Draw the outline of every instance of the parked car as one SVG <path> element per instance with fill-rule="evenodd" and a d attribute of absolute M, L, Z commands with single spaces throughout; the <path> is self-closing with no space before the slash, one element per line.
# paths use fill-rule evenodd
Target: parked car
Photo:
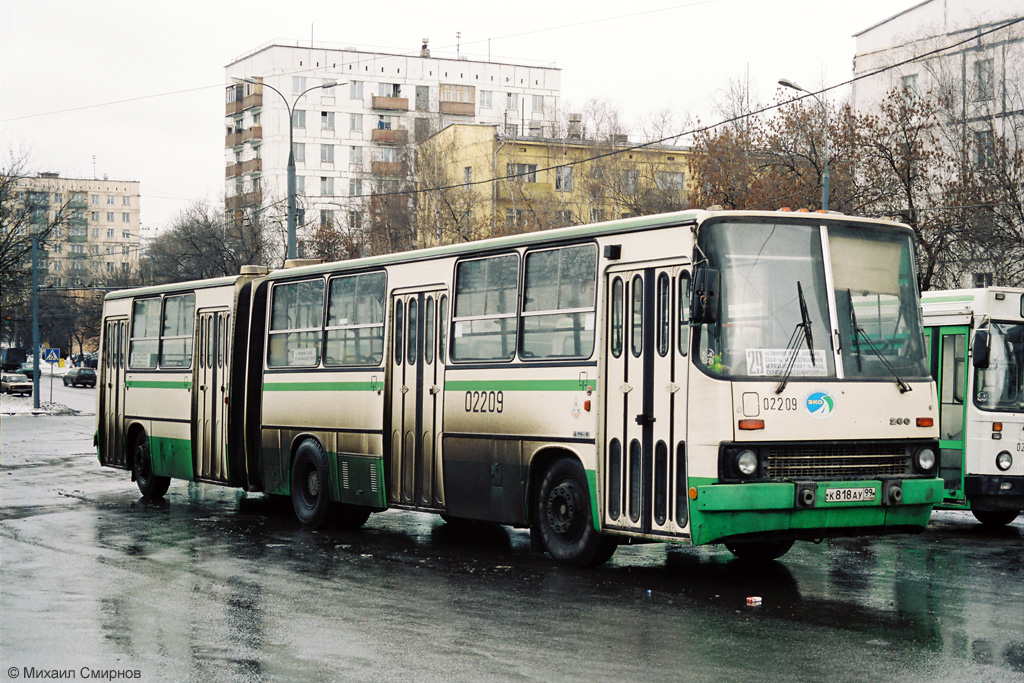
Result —
<path fill-rule="evenodd" d="M 0 379 L 0 388 L 5 393 L 31 395 L 33 390 L 33 383 L 25 375 L 16 373 L 4 373 Z"/>
<path fill-rule="evenodd" d="M 25 362 L 15 371 L 19 374 L 25 375 L 30 381 L 34 379 L 34 366 L 32 362 Z M 41 361 L 40 366 L 42 369 L 43 364 Z"/>
<path fill-rule="evenodd" d="M 63 377 L 63 382 L 65 386 L 82 386 L 95 387 L 97 379 L 96 372 L 92 368 L 84 367 L 71 368 Z"/>
<path fill-rule="evenodd" d="M 98 352 L 87 352 L 83 355 L 82 366 L 95 369 L 98 367 Z"/>

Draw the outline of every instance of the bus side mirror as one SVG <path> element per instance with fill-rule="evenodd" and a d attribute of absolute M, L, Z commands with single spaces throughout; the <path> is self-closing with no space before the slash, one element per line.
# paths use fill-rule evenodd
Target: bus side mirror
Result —
<path fill-rule="evenodd" d="M 986 369 L 989 367 L 990 353 L 990 339 L 988 331 L 984 330 L 978 330 L 975 334 L 972 349 L 973 366 L 977 369 Z"/>
<path fill-rule="evenodd" d="M 720 273 L 716 268 L 702 267 L 696 270 L 694 277 L 693 313 L 690 321 L 695 324 L 708 324 L 717 322 L 718 317 L 720 282 Z"/>

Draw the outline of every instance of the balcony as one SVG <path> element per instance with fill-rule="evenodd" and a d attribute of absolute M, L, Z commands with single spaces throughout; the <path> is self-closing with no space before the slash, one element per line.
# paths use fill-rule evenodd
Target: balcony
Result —
<path fill-rule="evenodd" d="M 408 98 L 372 96 L 372 108 L 380 110 L 403 111 L 409 111 Z"/>
<path fill-rule="evenodd" d="M 240 146 L 242 143 L 242 139 L 243 133 L 241 130 L 236 132 L 228 133 L 226 136 L 225 147 L 231 147 Z"/>
<path fill-rule="evenodd" d="M 258 173 L 262 171 L 262 160 L 259 158 L 243 161 L 241 171 L 243 173 Z"/>
<path fill-rule="evenodd" d="M 507 200 L 525 198 L 530 200 L 553 195 L 554 190 L 553 183 L 537 183 L 506 181 L 498 184 L 498 199 L 503 200 Z"/>
<path fill-rule="evenodd" d="M 242 174 L 242 168 L 243 164 L 236 163 L 234 164 L 230 164 L 226 166 L 225 175 L 226 179 L 227 178 L 235 177 Z"/>
<path fill-rule="evenodd" d="M 262 138 L 262 126 L 252 126 L 244 131 L 242 135 L 242 141 L 245 142 Z"/>
<path fill-rule="evenodd" d="M 226 103 L 225 114 L 227 116 L 237 115 L 243 111 L 243 102 L 239 101 L 231 101 Z"/>
<path fill-rule="evenodd" d="M 241 209 L 250 206 L 257 206 L 262 203 L 262 196 L 261 192 L 249 192 L 239 195 L 232 196 L 226 198 L 226 206 L 229 211 Z"/>
<path fill-rule="evenodd" d="M 473 103 L 446 101 L 441 101 L 439 104 L 439 110 L 441 114 L 474 116 L 475 112 L 475 104 Z"/>
<path fill-rule="evenodd" d="M 71 235 L 66 238 L 67 243 L 84 243 L 88 239 L 86 235 Z"/>
<path fill-rule="evenodd" d="M 390 144 L 406 144 L 408 140 L 408 131 L 404 130 L 388 130 L 379 128 L 371 130 L 371 142 Z"/>
<path fill-rule="evenodd" d="M 89 258 L 87 254 L 83 252 L 71 252 L 68 256 L 72 259 L 76 259 L 80 260 Z"/>
<path fill-rule="evenodd" d="M 262 92 L 258 92 L 246 96 L 243 101 L 243 109 L 247 110 L 256 107 L 262 107 Z"/>
<path fill-rule="evenodd" d="M 371 173 L 375 175 L 392 176 L 404 177 L 406 174 L 406 164 L 401 162 L 371 161 Z"/>
<path fill-rule="evenodd" d="M 88 202 L 84 199 L 71 199 L 67 204 L 67 208 L 70 210 L 84 210 L 88 208 Z"/>

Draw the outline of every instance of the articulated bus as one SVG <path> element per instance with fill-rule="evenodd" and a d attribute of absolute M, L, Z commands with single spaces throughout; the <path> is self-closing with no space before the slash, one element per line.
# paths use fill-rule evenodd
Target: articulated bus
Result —
<path fill-rule="evenodd" d="M 622 543 L 674 541 L 692 544 L 722 543 L 738 557 L 779 558 L 798 540 L 922 530 L 943 491 L 937 472 L 937 400 L 928 371 L 910 231 L 903 225 L 830 213 L 690 211 L 566 228 L 329 264 L 292 262 L 276 272 L 249 266 L 238 276 L 110 293 L 105 299 L 97 445 L 101 464 L 129 470 L 144 496 L 162 496 L 174 478 L 290 497 L 299 521 L 313 528 L 329 518 L 347 529 L 361 526 L 371 513 L 397 508 L 438 513 L 448 520 L 480 520 L 531 529 L 532 538 L 561 563 L 599 565 Z"/>
<path fill-rule="evenodd" d="M 932 373 L 938 384 L 939 401 L 940 475 L 944 482 L 945 492 L 939 508 L 969 510 L 983 525 L 1000 526 L 1011 523 L 1024 507 L 1024 289 L 992 287 L 986 289 L 931 291 L 922 294 L 922 308 Z"/>

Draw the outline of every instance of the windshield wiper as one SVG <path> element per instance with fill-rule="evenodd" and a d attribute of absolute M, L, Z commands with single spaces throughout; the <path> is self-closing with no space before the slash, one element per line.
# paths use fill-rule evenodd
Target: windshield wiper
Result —
<path fill-rule="evenodd" d="M 912 387 L 902 378 L 891 364 L 877 348 L 870 339 L 866 332 L 862 328 L 858 326 L 855 313 L 853 307 L 852 292 L 848 289 L 851 318 L 853 330 L 853 342 L 857 353 L 858 373 L 861 369 L 860 346 L 859 341 L 862 337 L 865 343 L 883 365 L 894 377 L 901 393 L 905 393 L 912 391 Z"/>
<path fill-rule="evenodd" d="M 801 318 L 801 322 L 796 325 L 786 348 L 787 354 L 787 360 L 784 372 L 775 393 L 780 394 L 785 388 L 791 375 L 797 359 L 801 342 L 805 342 L 810 352 L 811 365 L 815 365 L 813 338 L 811 330 L 811 323 L 802 289 L 801 283 L 797 280 L 798 295 Z"/>

